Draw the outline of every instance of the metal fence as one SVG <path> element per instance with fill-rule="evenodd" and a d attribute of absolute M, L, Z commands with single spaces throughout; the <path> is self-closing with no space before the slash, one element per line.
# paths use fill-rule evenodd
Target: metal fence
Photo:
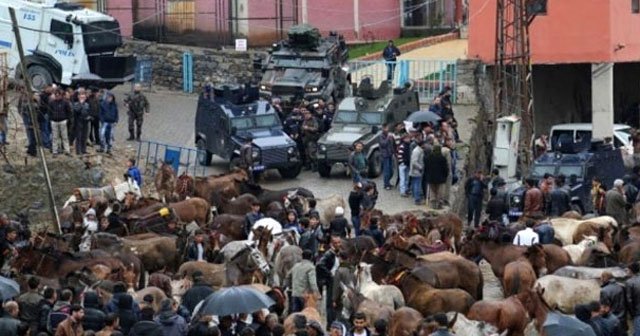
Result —
<path fill-rule="evenodd" d="M 392 81 L 395 86 L 401 86 L 408 81 L 413 81 L 419 94 L 422 103 L 428 103 L 441 91 L 447 86 L 451 87 L 452 91 L 452 101 L 456 103 L 456 73 L 457 69 L 455 61 L 427 60 L 400 60 L 396 62 L 374 61 L 351 61 L 349 64 L 349 71 L 351 75 L 351 79 L 353 83 L 359 83 L 361 79 L 367 76 L 371 77 L 374 85 L 377 86 L 383 81 L 391 77 Z"/>
<path fill-rule="evenodd" d="M 151 88 L 153 79 L 153 63 L 152 59 L 146 58 L 138 58 L 136 61 L 135 74 L 134 83 L 140 84 L 146 88 Z"/>
<path fill-rule="evenodd" d="M 183 91 L 186 93 L 193 93 L 193 57 L 191 53 L 185 52 L 183 55 Z"/>
<path fill-rule="evenodd" d="M 193 176 L 205 176 L 206 172 L 206 167 L 199 164 L 198 157 L 198 150 L 193 148 L 188 148 L 160 143 L 151 141 L 140 141 L 137 152 L 136 158 L 137 166 L 141 169 L 142 173 L 148 176 L 154 176 L 157 170 L 163 162 L 171 164 L 177 176 L 181 175 L 184 172 Z"/>

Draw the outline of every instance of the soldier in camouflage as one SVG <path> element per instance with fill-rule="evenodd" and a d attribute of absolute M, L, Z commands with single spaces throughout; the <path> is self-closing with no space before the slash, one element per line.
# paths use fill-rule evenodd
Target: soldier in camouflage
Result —
<path fill-rule="evenodd" d="M 316 172 L 317 168 L 316 143 L 319 137 L 319 124 L 316 118 L 308 111 L 304 110 L 303 112 L 304 120 L 302 124 L 302 129 L 303 141 L 306 152 L 305 156 L 307 160 L 305 163 L 305 168 Z"/>
<path fill-rule="evenodd" d="M 141 130 L 143 122 L 143 117 L 145 113 L 149 113 L 149 103 L 145 95 L 141 91 L 141 87 L 139 83 L 134 86 L 134 93 L 125 99 L 125 103 L 128 108 L 128 127 L 130 136 L 127 140 L 131 141 L 135 139 L 140 141 L 141 134 Z"/>

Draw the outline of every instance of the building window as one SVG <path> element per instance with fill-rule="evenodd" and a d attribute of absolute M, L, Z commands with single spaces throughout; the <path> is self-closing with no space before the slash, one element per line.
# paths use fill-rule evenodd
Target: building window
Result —
<path fill-rule="evenodd" d="M 527 5 L 527 14 L 530 15 L 546 15 L 547 13 L 547 1 L 545 0 L 534 0 L 529 2 Z"/>
<path fill-rule="evenodd" d="M 640 13 L 640 0 L 631 0 L 632 9 L 632 13 Z"/>

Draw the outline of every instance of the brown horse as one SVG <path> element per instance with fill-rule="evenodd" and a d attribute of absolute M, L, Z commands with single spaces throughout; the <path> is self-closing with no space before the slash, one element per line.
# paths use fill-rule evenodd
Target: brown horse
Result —
<path fill-rule="evenodd" d="M 544 296 L 545 289 L 540 286 L 529 289 L 517 297 L 519 298 L 529 315 L 534 321 L 535 329 L 543 336 L 547 336 L 543 329 L 543 326 L 548 314 L 551 309 L 544 299 L 543 294 Z"/>
<path fill-rule="evenodd" d="M 621 248 L 618 259 L 621 264 L 626 265 L 630 264 L 635 261 L 640 260 L 640 241 L 631 240 Z"/>
<path fill-rule="evenodd" d="M 586 238 L 584 237 L 594 236 L 598 238 L 598 241 L 603 242 L 609 249 L 613 249 L 614 245 L 613 238 L 614 233 L 613 232 L 614 230 L 612 226 L 604 227 L 596 223 L 589 221 L 584 221 L 586 222 L 581 222 L 574 232 L 573 237 L 573 243 L 577 244 Z"/>
<path fill-rule="evenodd" d="M 129 236 L 134 238 L 121 238 L 111 234 L 105 233 L 97 233 L 92 236 L 92 247 L 103 249 L 111 253 L 119 253 L 130 252 L 138 256 L 147 271 L 152 272 L 159 270 L 169 269 L 173 271 L 177 269 L 177 265 L 180 254 L 177 248 L 178 239 L 175 237 L 153 235 L 148 238 L 136 241 L 135 236 Z"/>
<path fill-rule="evenodd" d="M 211 286 L 215 288 L 219 288 L 225 286 L 226 279 L 225 266 L 222 264 L 216 264 L 204 262 L 192 261 L 181 264 L 177 274 L 181 277 L 189 276 L 191 279 L 194 272 L 198 271 L 202 272 L 204 282 Z"/>
<path fill-rule="evenodd" d="M 182 201 L 168 204 L 169 208 L 173 209 L 178 217 L 180 222 L 187 223 L 194 221 L 201 227 L 203 227 L 208 224 L 211 218 L 211 208 L 209 203 L 206 199 L 195 197 Z"/>
<path fill-rule="evenodd" d="M 546 274 L 546 256 L 543 247 L 538 244 L 528 248 L 523 257 L 509 263 L 505 266 L 504 275 L 502 282 L 504 290 L 506 296 L 517 294 L 534 286 L 537 276 Z"/>
<path fill-rule="evenodd" d="M 176 181 L 176 175 L 171 164 L 166 162 L 160 161 L 161 164 L 154 178 L 154 184 L 159 197 L 164 202 L 168 202 L 172 201 L 176 199 L 175 191 Z"/>
<path fill-rule="evenodd" d="M 412 336 L 414 335 L 413 331 L 418 329 L 422 316 L 418 311 L 412 308 L 408 307 L 402 307 L 394 311 L 390 319 L 388 336 Z"/>
<path fill-rule="evenodd" d="M 441 312 L 455 311 L 466 314 L 475 301 L 471 295 L 465 291 L 460 289 L 437 289 L 423 282 L 411 271 L 403 271 L 392 277 L 389 282 L 397 285 L 403 293 L 406 301 L 406 305 L 417 310 L 424 316 L 429 316 Z"/>
<path fill-rule="evenodd" d="M 492 271 L 498 278 L 502 278 L 504 274 L 504 268 L 509 262 L 514 261 L 523 256 L 527 249 L 526 247 L 509 244 L 501 244 L 477 234 L 462 244 L 461 255 L 469 259 L 479 261 L 481 257 L 487 260 L 491 265 Z M 572 264 L 569 254 L 559 246 L 552 244 L 546 244 L 542 246 L 546 255 L 547 267 L 547 272 L 552 273 L 556 270 L 564 266 Z"/>
<path fill-rule="evenodd" d="M 233 196 L 238 196 L 240 193 L 241 183 L 248 181 L 249 179 L 246 171 L 242 169 L 235 169 L 225 174 L 213 175 L 206 177 L 197 177 L 193 178 L 193 187 L 189 188 L 194 190 L 193 196 L 204 198 L 210 201 L 210 197 L 215 190 L 223 190 L 229 186 L 234 192 Z"/>
<path fill-rule="evenodd" d="M 529 291 L 525 291 L 517 295 L 511 296 L 505 299 L 497 301 L 479 301 L 472 305 L 467 315 L 470 320 L 483 321 L 497 327 L 500 332 L 508 331 L 508 336 L 523 336 L 528 323 L 527 310 L 521 301 L 525 301 Z"/>
<path fill-rule="evenodd" d="M 228 194 L 232 188 L 228 188 L 221 191 L 214 191 L 211 196 L 212 204 L 214 206 L 217 208 L 218 213 L 223 214 L 245 215 L 251 211 L 252 204 L 259 201 L 254 195 L 250 194 L 244 194 L 239 196 L 232 200 L 233 196 L 229 197 Z"/>
<path fill-rule="evenodd" d="M 244 231 L 245 220 L 245 216 L 234 215 L 226 214 L 215 216 L 210 227 L 213 230 L 227 237 L 230 241 L 247 239 L 247 236 Z"/>

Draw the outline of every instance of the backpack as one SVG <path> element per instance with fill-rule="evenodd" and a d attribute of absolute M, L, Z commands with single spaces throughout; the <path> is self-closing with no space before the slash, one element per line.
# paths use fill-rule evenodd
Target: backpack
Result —
<path fill-rule="evenodd" d="M 58 325 L 69 317 L 70 315 L 64 312 L 60 311 L 53 311 L 49 313 L 47 320 L 47 329 L 49 333 L 54 334 Z"/>

